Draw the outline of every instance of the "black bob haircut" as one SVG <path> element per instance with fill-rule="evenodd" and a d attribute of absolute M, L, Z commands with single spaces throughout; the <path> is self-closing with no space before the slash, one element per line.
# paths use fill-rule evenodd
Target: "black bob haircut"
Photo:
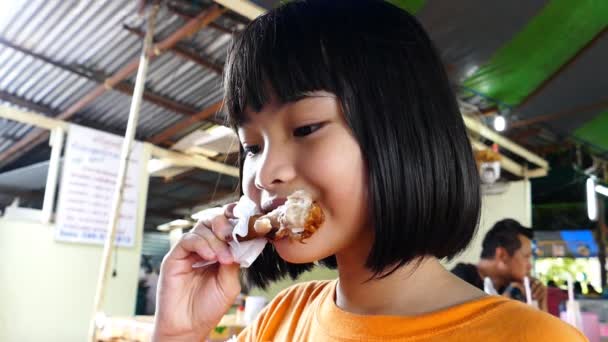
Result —
<path fill-rule="evenodd" d="M 492 228 L 487 233 L 483 240 L 481 258 L 486 259 L 494 259 L 496 248 L 500 247 L 504 248 L 511 257 L 517 250 L 521 248 L 521 242 L 518 235 L 522 235 L 530 239 L 534 238 L 532 229 L 522 226 L 518 221 L 511 219 L 503 219 L 503 220 L 496 222 Z"/>
<path fill-rule="evenodd" d="M 477 169 L 461 115 L 442 62 L 429 38 L 414 16 L 384 1 L 364 0 L 307 0 L 289 2 L 255 19 L 235 38 L 229 50 L 224 77 L 225 99 L 229 124 L 235 128 L 244 121 L 246 108 L 258 113 L 272 96 L 284 103 L 294 101 L 311 91 L 326 91 L 337 95 L 347 122 L 362 151 L 367 170 L 369 215 L 374 231 L 374 242 L 365 265 L 379 278 L 422 256 L 431 255 L 440 258 L 451 258 L 468 246 L 477 226 L 480 204 L 479 182 Z M 313 264 L 298 265 L 287 263 L 280 258 L 269 244 L 262 254 L 247 271 L 248 282 L 261 287 L 288 274 L 294 279 Z M 325 265 L 336 266 L 335 256 L 322 261 Z"/>

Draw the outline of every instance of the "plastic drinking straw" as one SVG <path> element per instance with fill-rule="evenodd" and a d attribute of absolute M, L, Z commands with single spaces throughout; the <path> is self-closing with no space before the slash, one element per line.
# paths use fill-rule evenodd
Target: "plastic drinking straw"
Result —
<path fill-rule="evenodd" d="M 524 284 L 526 295 L 526 302 L 528 305 L 532 305 L 533 304 L 532 299 L 532 295 L 531 291 L 530 280 L 528 276 L 524 277 Z"/>
<path fill-rule="evenodd" d="M 567 280 L 568 292 L 568 299 L 569 301 L 573 301 L 574 299 L 573 284 L 573 280 L 571 275 L 569 274 L 566 275 Z"/>
<path fill-rule="evenodd" d="M 493 285 L 493 284 L 492 280 L 488 277 L 485 277 L 484 280 L 484 292 L 485 292 L 490 295 L 496 295 L 498 294 Z"/>

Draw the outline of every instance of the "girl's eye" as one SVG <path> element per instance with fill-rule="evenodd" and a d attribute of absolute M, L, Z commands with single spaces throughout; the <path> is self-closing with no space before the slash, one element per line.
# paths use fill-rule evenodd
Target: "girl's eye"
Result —
<path fill-rule="evenodd" d="M 255 155 L 259 153 L 260 151 L 260 146 L 258 145 L 250 145 L 248 146 L 243 146 L 244 153 L 247 155 Z"/>
<path fill-rule="evenodd" d="M 293 135 L 296 137 L 303 137 L 312 134 L 323 126 L 323 123 L 319 123 L 317 124 L 308 125 L 300 127 L 299 127 L 294 130 Z"/>

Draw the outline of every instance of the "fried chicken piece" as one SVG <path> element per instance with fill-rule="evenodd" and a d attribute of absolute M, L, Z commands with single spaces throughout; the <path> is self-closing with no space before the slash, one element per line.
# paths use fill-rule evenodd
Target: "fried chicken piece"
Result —
<path fill-rule="evenodd" d="M 245 241 L 261 237 L 263 237 L 274 240 L 286 237 L 298 241 L 302 241 L 308 238 L 317 231 L 324 221 L 324 214 L 321 208 L 317 203 L 313 201 L 310 195 L 303 191 L 297 191 L 288 197 L 286 202 L 269 213 L 264 215 L 255 215 L 250 218 L 248 224 L 248 234 L 244 237 L 239 237 L 239 241 Z"/>

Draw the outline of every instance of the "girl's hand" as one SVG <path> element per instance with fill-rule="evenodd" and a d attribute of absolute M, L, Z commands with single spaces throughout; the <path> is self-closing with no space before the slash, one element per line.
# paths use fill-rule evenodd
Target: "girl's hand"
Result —
<path fill-rule="evenodd" d="M 181 239 L 164 258 L 161 266 L 157 298 L 157 303 L 153 341 L 199 341 L 210 333 L 234 302 L 241 289 L 239 279 L 239 265 L 235 263 L 226 242 L 231 236 L 233 228 L 228 219 L 233 217 L 234 203 L 221 208 L 215 208 L 205 211 L 203 216 L 191 231 L 183 235 Z M 192 265 L 197 262 L 217 260 L 218 263 L 198 269 L 193 269 Z"/>

